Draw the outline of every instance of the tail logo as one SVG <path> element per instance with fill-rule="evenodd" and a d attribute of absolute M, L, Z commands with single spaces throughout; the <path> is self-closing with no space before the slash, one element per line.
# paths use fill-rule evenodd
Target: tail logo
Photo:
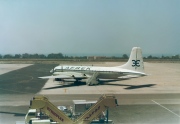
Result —
<path fill-rule="evenodd" d="M 139 64 L 140 60 L 132 60 L 133 64 L 132 63 L 132 67 L 136 67 L 134 66 L 139 67 L 140 67 L 140 62 Z"/>

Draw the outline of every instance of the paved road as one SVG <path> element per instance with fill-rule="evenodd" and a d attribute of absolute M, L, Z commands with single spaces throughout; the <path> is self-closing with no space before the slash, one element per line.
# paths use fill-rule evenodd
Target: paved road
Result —
<path fill-rule="evenodd" d="M 114 122 L 119 124 L 120 123 L 126 124 L 133 123 L 131 124 L 138 123 L 136 124 L 142 123 L 146 123 L 155 124 L 159 123 L 166 124 L 178 124 L 180 121 L 180 95 L 178 94 L 127 94 L 123 94 L 121 95 L 119 94 L 115 96 L 118 100 L 119 105 L 118 107 L 109 109 L 110 115 L 109 113 L 109 118 L 113 120 L 114 120 Z M 28 109 L 30 99 L 35 95 L 33 94 L 25 94 L 23 95 L 20 94 L 16 95 L 1 95 L 0 98 L 0 123 L 5 124 L 11 124 L 18 120 L 24 121 L 23 120 L 25 115 Z M 90 95 L 86 94 L 88 95 L 47 95 L 47 96 L 52 103 L 56 105 L 68 105 L 66 106 L 72 105 L 72 100 L 76 99 L 80 100 L 84 99 L 89 100 L 96 100 L 101 96 L 98 94 Z"/>
<path fill-rule="evenodd" d="M 43 87 L 47 80 L 41 80 L 37 78 L 44 75 L 48 75 L 50 74 L 49 71 L 51 69 L 57 65 L 49 64 L 40 64 L 30 65 L 28 64 L 25 68 L 25 66 L 23 63 L 24 68 L 22 68 L 21 63 L 18 67 L 16 63 L 13 67 L 10 63 L 10 65 L 8 69 L 6 68 L 4 67 L 7 67 L 7 64 L 0 64 L 0 68 L 5 68 L 2 70 L 0 70 L 0 94 L 7 94 L 30 93 L 36 93 L 41 90 L 42 86 Z M 10 72 L 6 73 L 3 72 L 7 72 L 7 70 Z M 12 70 L 13 71 L 9 71 L 11 68 Z M 15 66 L 17 67 L 14 67 Z M 14 69 L 15 68 L 17 69 Z"/>
<path fill-rule="evenodd" d="M 48 97 L 51 102 L 56 105 L 72 105 L 72 100 L 76 99 L 97 100 L 101 94 L 108 93 L 113 93 L 118 100 L 119 106 L 115 108 L 110 109 L 109 118 L 113 120 L 115 123 L 130 124 L 137 124 L 141 123 L 146 124 L 176 124 L 180 123 L 180 105 L 179 76 L 179 64 L 173 64 L 163 63 L 162 65 L 158 63 L 148 63 L 146 67 L 148 72 L 157 74 L 160 69 L 163 68 L 163 72 L 158 76 L 153 74 L 152 78 L 148 77 L 138 78 L 119 83 L 115 82 L 109 82 L 110 84 L 103 85 L 94 87 L 89 87 L 85 85 L 74 86 L 70 87 L 63 87 L 56 82 L 51 82 L 50 87 L 47 87 L 48 83 L 47 80 L 41 80 L 37 79 L 38 76 L 49 75 L 49 70 L 55 65 L 30 65 L 23 68 L 21 67 L 5 73 L 1 73 L 0 78 L 0 124 L 14 124 L 18 120 L 24 120 L 24 116 L 28 109 L 29 104 L 29 100 L 36 94 L 42 94 Z M 32 75 L 33 79 L 29 77 Z M 165 71 L 167 69 L 169 73 Z M 69 89 L 66 92 L 65 89 Z M 110 63 L 113 65 L 115 63 Z M 158 71 L 154 70 L 158 69 Z"/>

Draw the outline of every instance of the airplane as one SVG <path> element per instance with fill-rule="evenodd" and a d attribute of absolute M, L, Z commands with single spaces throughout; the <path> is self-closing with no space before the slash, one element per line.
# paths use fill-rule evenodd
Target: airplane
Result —
<path fill-rule="evenodd" d="M 144 73 L 144 66 L 142 54 L 142 51 L 140 47 L 133 47 L 128 61 L 123 65 L 119 66 L 111 67 L 90 66 L 77 66 L 63 65 L 57 66 L 49 72 L 53 73 L 53 75 L 51 76 L 40 77 L 38 78 L 45 79 L 54 78 L 56 82 L 57 81 L 63 81 L 67 79 L 73 79 L 75 80 L 74 84 L 78 84 L 79 81 L 86 79 L 86 84 L 90 86 L 99 84 L 99 79 L 118 79 L 131 78 L 145 76 L 148 74 Z"/>

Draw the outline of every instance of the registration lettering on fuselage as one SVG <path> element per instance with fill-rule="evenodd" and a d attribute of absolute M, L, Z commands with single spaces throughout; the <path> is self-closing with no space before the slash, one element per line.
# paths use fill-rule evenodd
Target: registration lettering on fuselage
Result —
<path fill-rule="evenodd" d="M 70 67 L 72 66 L 67 66 L 62 69 L 69 70 L 90 70 L 92 68 L 84 66 L 80 67 L 82 66 L 78 66 L 72 67 L 74 66 Z"/>

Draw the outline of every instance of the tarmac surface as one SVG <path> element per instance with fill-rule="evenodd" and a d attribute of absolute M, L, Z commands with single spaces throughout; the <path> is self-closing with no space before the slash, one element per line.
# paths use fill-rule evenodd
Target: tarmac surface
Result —
<path fill-rule="evenodd" d="M 145 63 L 145 72 L 150 75 L 143 77 L 130 79 L 117 81 L 118 80 L 102 80 L 100 85 L 94 86 L 88 86 L 83 82 L 78 85 L 74 85 L 72 81 L 65 82 L 64 84 L 51 80 L 42 80 L 37 78 L 37 77 L 50 75 L 49 71 L 56 65 L 44 64 L 37 64 L 33 65 L 29 64 L 0 64 L 0 124 L 15 124 L 16 121 L 23 121 L 24 117 L 28 110 L 29 104 L 30 99 L 35 95 L 43 95 L 47 96 L 52 103 L 56 105 L 72 105 L 72 100 L 78 100 L 82 99 L 89 100 L 96 100 L 103 94 L 114 94 L 118 100 L 119 106 L 115 108 L 111 108 L 109 112 L 109 119 L 113 120 L 115 124 L 179 124 L 180 122 L 180 63 Z M 101 62 L 99 63 L 93 63 L 93 65 L 102 66 L 118 66 L 124 63 L 116 62 Z M 92 63 L 83 63 L 83 65 L 89 65 Z"/>

